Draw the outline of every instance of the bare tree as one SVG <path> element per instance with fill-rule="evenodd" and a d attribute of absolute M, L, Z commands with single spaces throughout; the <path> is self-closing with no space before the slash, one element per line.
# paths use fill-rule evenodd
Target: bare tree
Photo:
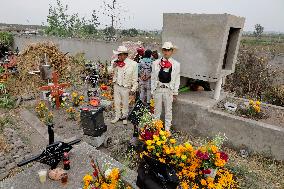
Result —
<path fill-rule="evenodd" d="M 255 27 L 254 36 L 258 38 L 260 38 L 264 30 L 264 27 L 259 24 L 256 24 Z"/>
<path fill-rule="evenodd" d="M 118 3 L 118 0 L 105 0 L 101 9 L 103 12 L 101 13 L 109 18 L 110 18 L 110 24 L 106 24 L 106 28 L 105 28 L 104 32 L 107 36 L 111 38 L 115 36 L 116 32 L 116 29 L 122 24 L 121 21 L 126 18 L 124 18 L 124 14 L 122 14 L 126 12 L 120 3 Z"/>

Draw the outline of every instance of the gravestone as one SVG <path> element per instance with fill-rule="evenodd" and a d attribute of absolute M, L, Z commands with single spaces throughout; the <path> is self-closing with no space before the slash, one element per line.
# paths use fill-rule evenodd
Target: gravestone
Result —
<path fill-rule="evenodd" d="M 178 61 L 181 62 L 181 77 L 182 75 L 181 83 L 186 82 L 187 78 L 197 79 L 210 82 L 211 84 L 215 85 L 214 99 L 219 99 L 223 77 L 224 78 L 235 71 L 235 66 L 242 30 L 244 26 L 245 18 L 226 14 L 212 14 L 164 13 L 163 18 L 163 25 L 162 42 L 171 41 L 179 48 L 175 56 Z"/>
<path fill-rule="evenodd" d="M 74 146 L 74 148 L 69 152 L 70 158 L 70 162 L 71 168 L 67 171 L 68 175 L 68 181 L 66 185 L 62 185 L 60 181 L 53 181 L 47 178 L 47 182 L 43 184 L 40 183 L 39 178 L 37 172 L 41 169 L 49 169 L 49 166 L 42 164 L 36 163 L 31 167 L 16 175 L 1 182 L 0 183 L 0 189 L 40 189 L 56 189 L 61 188 L 76 189 L 83 188 L 82 180 L 85 174 L 92 173 L 93 169 L 90 164 L 90 156 L 98 161 L 98 164 L 102 169 L 107 168 L 113 168 L 117 167 L 121 170 L 125 170 L 125 172 L 122 176 L 122 179 L 129 184 L 135 189 L 137 189 L 136 184 L 137 173 L 134 171 L 129 169 L 109 156 L 102 152 L 96 149 L 84 142 L 82 142 L 79 144 Z M 59 166 L 64 167 L 60 164 Z"/>

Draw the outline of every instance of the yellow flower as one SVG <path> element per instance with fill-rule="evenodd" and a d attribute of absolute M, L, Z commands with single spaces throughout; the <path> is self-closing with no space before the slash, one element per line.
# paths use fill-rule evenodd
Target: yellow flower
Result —
<path fill-rule="evenodd" d="M 187 158 L 187 156 L 186 155 L 182 155 L 181 158 L 184 162 Z"/>
<path fill-rule="evenodd" d="M 159 139 L 160 138 L 156 135 L 153 135 L 153 139 L 154 141 L 158 141 Z"/>
<path fill-rule="evenodd" d="M 166 133 L 162 130 L 160 130 L 159 134 L 162 136 L 166 135 L 164 134 Z"/>
<path fill-rule="evenodd" d="M 171 151 L 168 147 L 166 150 L 165 148 L 165 153 L 168 154 L 172 153 L 171 152 Z"/>
<path fill-rule="evenodd" d="M 74 92 L 72 94 L 73 99 L 74 97 L 75 99 L 78 95 L 78 93 Z"/>
<path fill-rule="evenodd" d="M 157 155 L 155 156 L 160 157 L 160 154 L 158 153 L 155 154 Z"/>
<path fill-rule="evenodd" d="M 176 142 L 176 140 L 174 139 L 170 139 L 170 143 L 175 144 Z"/>
<path fill-rule="evenodd" d="M 253 105 L 254 103 L 254 101 L 253 100 L 249 100 L 249 105 Z"/>
<path fill-rule="evenodd" d="M 154 149 L 156 148 L 153 146 L 147 146 L 147 148 L 150 152 L 153 148 Z"/>
<path fill-rule="evenodd" d="M 190 188 L 187 182 L 182 182 L 181 185 L 182 189 L 189 189 Z"/>
<path fill-rule="evenodd" d="M 161 158 L 159 158 L 159 160 L 161 163 L 165 163 L 165 159 Z"/>
<path fill-rule="evenodd" d="M 193 151 L 193 148 L 191 144 L 187 142 L 185 143 L 184 144 L 185 148 L 189 151 Z"/>
<path fill-rule="evenodd" d="M 88 182 L 93 181 L 93 177 L 91 175 L 87 174 L 86 174 L 83 179 L 84 183 Z"/>
<path fill-rule="evenodd" d="M 153 107 L 154 107 L 154 99 L 151 99 L 150 102 L 150 106 Z"/>
<path fill-rule="evenodd" d="M 261 102 L 260 101 L 256 101 L 255 104 L 258 106 L 260 106 Z"/>
<path fill-rule="evenodd" d="M 214 144 L 213 146 L 212 144 L 211 149 L 213 153 L 217 153 L 218 151 L 218 146 L 217 148 Z"/>
<path fill-rule="evenodd" d="M 149 146 L 153 144 L 153 141 L 151 140 L 147 140 L 146 143 L 147 146 Z"/>
<path fill-rule="evenodd" d="M 256 112 L 259 113 L 260 111 L 260 107 L 256 105 L 253 106 L 253 107 Z"/>
<path fill-rule="evenodd" d="M 80 96 L 79 99 L 80 101 L 84 100 L 84 96 Z"/>
<path fill-rule="evenodd" d="M 159 147 L 161 145 L 161 141 L 157 141 L 156 143 Z"/>
<path fill-rule="evenodd" d="M 162 136 L 162 140 L 166 140 L 166 136 Z"/>
<path fill-rule="evenodd" d="M 202 179 L 201 180 L 201 183 L 204 187 L 207 183 L 206 180 Z"/>

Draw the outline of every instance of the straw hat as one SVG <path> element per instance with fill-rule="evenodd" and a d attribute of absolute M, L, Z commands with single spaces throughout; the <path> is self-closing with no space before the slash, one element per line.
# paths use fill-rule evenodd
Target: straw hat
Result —
<path fill-rule="evenodd" d="M 172 42 L 165 42 L 162 47 L 162 49 L 167 49 L 168 50 L 173 49 L 175 51 L 178 49 L 177 46 L 173 45 Z"/>
<path fill-rule="evenodd" d="M 128 55 L 129 52 L 127 48 L 128 47 L 123 46 L 119 46 L 117 50 L 113 50 L 113 52 L 116 56 L 117 55 L 124 53 L 127 53 Z"/>

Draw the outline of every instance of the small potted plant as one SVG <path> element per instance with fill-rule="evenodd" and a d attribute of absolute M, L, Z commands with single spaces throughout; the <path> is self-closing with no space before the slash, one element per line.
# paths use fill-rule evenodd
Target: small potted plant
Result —
<path fill-rule="evenodd" d="M 74 107 L 70 107 L 66 109 L 66 111 L 68 115 L 68 119 L 73 120 L 75 121 L 76 119 L 76 109 Z"/>
<path fill-rule="evenodd" d="M 261 110 L 261 103 L 260 101 L 256 101 L 250 100 L 249 103 L 240 109 L 240 113 L 245 116 L 249 118 L 252 118 L 259 119 L 263 118 L 264 115 L 262 111 Z"/>
<path fill-rule="evenodd" d="M 48 109 L 45 103 L 46 102 L 40 101 L 37 105 L 35 109 L 36 112 L 38 117 L 41 119 L 43 119 L 48 111 Z"/>
<path fill-rule="evenodd" d="M 76 92 L 72 92 L 71 96 L 72 98 L 72 102 L 74 107 L 78 107 L 80 105 L 84 102 L 84 96 L 82 95 L 80 95 Z"/>

